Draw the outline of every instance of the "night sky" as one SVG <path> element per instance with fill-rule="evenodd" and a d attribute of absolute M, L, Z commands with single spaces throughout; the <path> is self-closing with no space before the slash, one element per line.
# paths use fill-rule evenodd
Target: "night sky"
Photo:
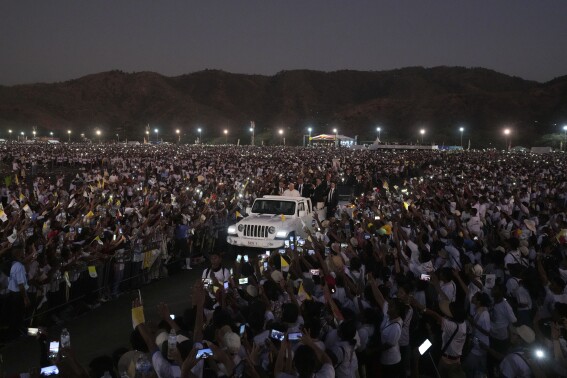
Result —
<path fill-rule="evenodd" d="M 504 73 L 542 82 L 567 74 L 567 0 L 517 0 L 471 1 L 448 0 L 334 1 L 235 0 L 227 1 L 89 0 L 85 1 L 35 0 L 0 1 L 0 85 L 69 80 L 89 74 L 116 69 L 128 72 L 153 71 L 170 77 L 206 69 L 221 69 L 229 72 L 272 75 L 281 70 L 308 69 L 331 71 L 343 69 L 366 70 L 385 70 L 411 66 L 451 66 L 484 67 Z"/>

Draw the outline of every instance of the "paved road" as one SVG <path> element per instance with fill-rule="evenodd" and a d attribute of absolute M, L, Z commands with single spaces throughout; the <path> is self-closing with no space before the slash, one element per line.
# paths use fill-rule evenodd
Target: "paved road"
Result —
<path fill-rule="evenodd" d="M 131 317 L 131 302 L 138 292 L 124 293 L 122 296 L 80 316 L 62 325 L 69 330 L 71 337 L 71 345 L 81 363 L 85 366 L 95 357 L 111 353 L 120 346 L 128 347 L 129 341 L 129 335 L 132 330 Z M 156 305 L 162 301 L 168 303 L 172 312 L 180 314 L 191 304 L 192 285 L 201 275 L 203 268 L 196 268 L 190 271 L 182 271 L 167 278 L 159 280 L 143 287 L 141 291 L 144 302 L 146 320 L 157 320 Z M 5 365 L 4 369 L 6 373 L 27 372 L 30 368 L 39 366 L 39 343 L 32 337 L 25 337 L 11 343 L 0 350 Z M 59 338 L 61 327 L 55 327 L 50 330 L 50 339 L 55 340 Z"/>

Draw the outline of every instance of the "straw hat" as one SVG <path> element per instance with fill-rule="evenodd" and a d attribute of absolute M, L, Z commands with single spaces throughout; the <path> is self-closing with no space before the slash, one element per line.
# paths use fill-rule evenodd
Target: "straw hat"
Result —
<path fill-rule="evenodd" d="M 530 219 L 524 219 L 524 223 L 528 229 L 529 230 L 535 233 L 536 231 L 537 233 L 536 226 L 535 221 L 534 221 Z"/>

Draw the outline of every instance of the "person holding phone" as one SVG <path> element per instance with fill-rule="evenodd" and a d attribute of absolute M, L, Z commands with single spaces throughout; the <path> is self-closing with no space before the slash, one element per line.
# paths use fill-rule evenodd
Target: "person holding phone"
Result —
<path fill-rule="evenodd" d="M 222 266 L 222 259 L 220 251 L 213 251 L 210 255 L 210 261 L 211 265 L 203 271 L 202 276 L 203 281 L 204 280 L 208 279 L 212 281 L 212 285 L 218 288 L 222 288 L 224 283 L 230 279 L 230 270 Z M 211 297 L 214 297 L 214 292 L 211 292 Z"/>

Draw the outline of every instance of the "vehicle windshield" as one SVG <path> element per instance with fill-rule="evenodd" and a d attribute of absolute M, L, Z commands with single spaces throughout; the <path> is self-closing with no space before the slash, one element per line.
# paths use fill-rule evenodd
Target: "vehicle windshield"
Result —
<path fill-rule="evenodd" d="M 275 214 L 294 215 L 296 203 L 291 201 L 265 200 L 260 199 L 255 201 L 252 210 L 253 213 L 266 214 Z"/>

